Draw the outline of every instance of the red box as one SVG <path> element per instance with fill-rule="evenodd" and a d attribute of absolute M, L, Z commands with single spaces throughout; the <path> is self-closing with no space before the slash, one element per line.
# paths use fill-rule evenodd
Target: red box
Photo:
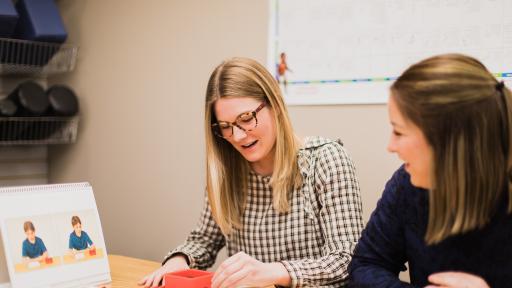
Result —
<path fill-rule="evenodd" d="M 170 273 L 169 273 L 164 276 L 164 283 L 165 283 L 163 287 L 168 288 L 211 288 L 211 281 L 213 276 L 212 272 L 197 270 L 193 269 L 184 270 Z"/>
<path fill-rule="evenodd" d="M 45 263 L 48 264 L 52 264 L 53 262 L 53 258 L 49 257 L 45 258 Z"/>
<path fill-rule="evenodd" d="M 89 255 L 91 256 L 95 256 L 96 254 L 96 250 L 94 247 L 93 249 L 89 249 Z"/>

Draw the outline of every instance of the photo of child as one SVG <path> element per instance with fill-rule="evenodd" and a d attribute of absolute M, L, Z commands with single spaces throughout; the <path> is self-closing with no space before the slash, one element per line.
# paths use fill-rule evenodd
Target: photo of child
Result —
<path fill-rule="evenodd" d="M 92 210 L 86 210 L 82 211 L 77 211 L 56 215 L 56 226 L 59 227 L 57 231 L 65 231 L 65 234 L 58 233 L 65 237 L 59 237 L 59 242 L 66 250 L 63 254 L 63 264 L 75 264 L 97 259 L 101 259 L 105 257 L 105 253 L 104 246 L 101 244 L 97 245 L 97 243 L 103 243 L 103 238 L 98 228 L 98 223 Z M 69 228 L 71 223 L 72 229 L 71 233 Z"/>
<path fill-rule="evenodd" d="M 26 221 L 23 226 L 24 231 L 27 238 L 23 241 L 22 248 L 22 255 L 24 262 L 29 262 L 33 260 L 40 261 L 44 260 L 48 257 L 48 253 L 45 245 L 42 239 L 35 235 L 35 229 L 34 224 L 30 221 Z"/>
<path fill-rule="evenodd" d="M 73 252 L 84 250 L 88 248 L 94 249 L 94 244 L 87 233 L 82 230 L 82 222 L 78 216 L 73 216 L 71 219 L 71 223 L 74 231 L 70 233 L 69 240 L 69 249 Z"/>
<path fill-rule="evenodd" d="M 54 234 L 54 227 L 52 217 L 48 215 L 39 215 L 35 216 L 30 216 L 19 218 L 8 219 L 6 222 L 6 229 L 4 232 L 10 236 L 10 244 L 13 258 L 12 261 L 14 264 L 14 271 L 18 273 L 25 273 L 38 270 L 42 270 L 55 267 L 61 265 L 62 261 L 59 255 L 59 250 Z"/>

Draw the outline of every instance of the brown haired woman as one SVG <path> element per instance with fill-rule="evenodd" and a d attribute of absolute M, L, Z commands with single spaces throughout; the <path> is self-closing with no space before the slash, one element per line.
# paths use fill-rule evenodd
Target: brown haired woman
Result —
<path fill-rule="evenodd" d="M 347 269 L 354 248 L 363 226 L 359 187 L 353 163 L 340 143 L 322 138 L 307 138 L 302 144 L 296 138 L 277 82 L 265 68 L 254 60 L 243 58 L 232 58 L 217 67 L 211 75 L 207 88 L 205 107 L 205 118 L 207 197 L 199 225 L 189 236 L 185 243 L 168 254 L 161 268 L 141 280 L 140 285 L 156 286 L 165 273 L 182 269 L 193 268 L 206 269 L 213 264 L 219 250 L 226 245 L 230 257 L 220 265 L 213 278 L 212 287 L 262 287 L 267 285 L 325 287 L 340 287 L 348 275 Z"/>
<path fill-rule="evenodd" d="M 357 246 L 350 268 L 350 287 L 450 287 L 511 287 L 512 283 L 512 184 L 512 93 L 499 81 L 476 59 L 458 54 L 447 54 L 426 59 L 408 68 L 392 86 L 388 106 L 390 120 L 393 130 L 388 147 L 389 152 L 397 153 L 404 163 L 387 184 L 383 194 Z M 409 264 L 409 272 L 412 285 L 401 282 L 398 278 L 399 270 L 405 270 L 405 261 Z"/>

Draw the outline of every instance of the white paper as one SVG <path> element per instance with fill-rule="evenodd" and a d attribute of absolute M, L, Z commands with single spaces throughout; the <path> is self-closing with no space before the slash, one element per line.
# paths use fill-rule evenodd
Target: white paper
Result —
<path fill-rule="evenodd" d="M 30 269 L 35 268 L 40 267 L 40 266 L 39 262 L 33 261 L 32 261 L 28 263 L 28 268 L 32 268 Z"/>
<path fill-rule="evenodd" d="M 63 184 L 0 188 L 0 223 L 5 259 L 0 259 L 0 270 L 9 270 L 10 285 L 14 288 L 23 287 L 29 288 L 52 287 L 85 287 L 100 283 L 106 283 L 111 281 L 106 248 L 104 241 L 101 225 L 92 189 L 88 183 L 77 183 L 73 184 Z M 34 262 L 35 264 L 24 264 L 22 256 L 22 243 L 27 238 L 22 225 L 27 221 L 33 222 L 36 234 L 44 243 L 51 261 Z M 73 229 L 71 222 L 72 216 L 78 216 L 82 223 L 82 231 L 86 231 L 96 247 L 96 254 L 89 253 L 87 250 L 77 253 L 82 256 L 78 261 L 69 249 L 69 239 Z M 0 287 L 7 284 L 1 282 Z M 2 267 L 4 262 L 8 267 Z"/>

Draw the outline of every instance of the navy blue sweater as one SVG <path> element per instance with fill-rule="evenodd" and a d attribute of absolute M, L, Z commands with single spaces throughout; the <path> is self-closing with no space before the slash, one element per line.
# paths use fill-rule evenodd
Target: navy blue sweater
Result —
<path fill-rule="evenodd" d="M 401 167 L 388 182 L 381 198 L 367 225 L 357 246 L 351 263 L 349 267 L 350 278 L 349 287 L 423 287 L 429 283 L 427 279 L 430 274 L 438 272 L 451 271 L 461 271 L 481 276 L 492 288 L 501 287 L 512 287 L 512 216 L 506 212 L 507 208 L 507 201 L 500 202 L 490 223 L 481 229 L 450 237 L 435 245 L 427 246 L 424 240 L 428 221 L 428 191 L 415 187 L 411 184 L 409 174 Z M 409 269 L 411 284 L 401 282 L 398 278 L 399 270 L 405 270 L 404 262 L 409 262 Z"/>

